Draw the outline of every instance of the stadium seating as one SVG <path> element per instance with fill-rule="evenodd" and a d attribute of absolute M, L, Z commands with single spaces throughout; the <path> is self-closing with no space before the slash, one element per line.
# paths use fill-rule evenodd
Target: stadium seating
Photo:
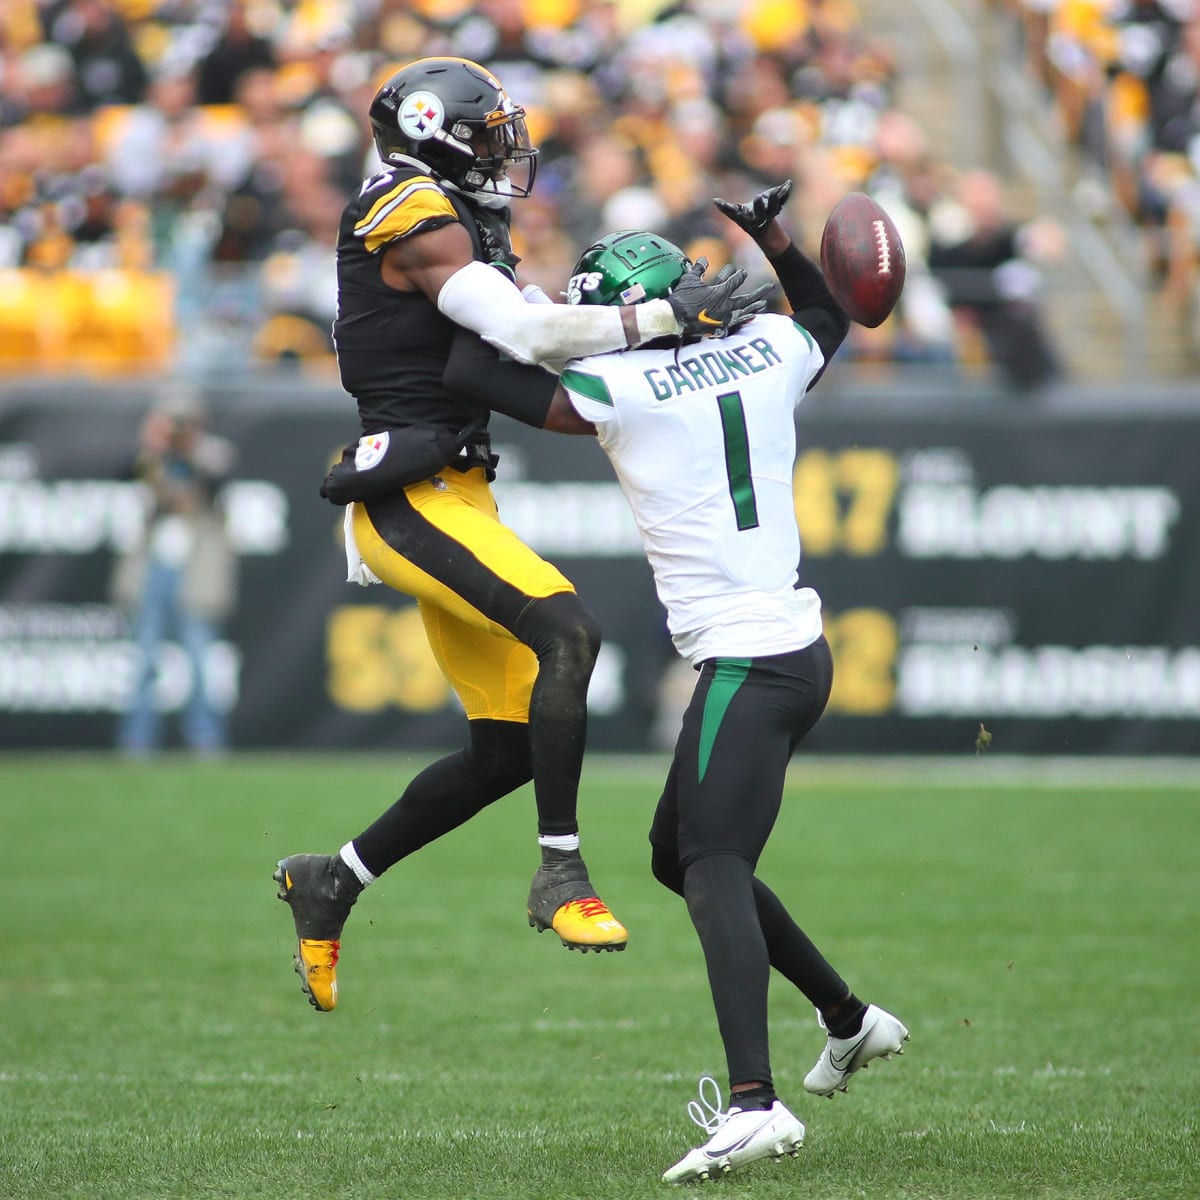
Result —
<path fill-rule="evenodd" d="M 68 271 L 45 272 L 30 268 L 0 269 L 0 370 L 11 373 L 46 372 L 65 373 L 137 373 L 163 370 L 170 365 L 175 339 L 173 315 L 174 283 L 166 273 L 112 268 L 92 272 Z"/>

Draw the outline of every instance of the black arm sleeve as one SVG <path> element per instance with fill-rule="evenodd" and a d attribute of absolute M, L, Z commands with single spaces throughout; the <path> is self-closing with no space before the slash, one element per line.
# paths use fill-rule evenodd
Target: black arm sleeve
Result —
<path fill-rule="evenodd" d="M 470 329 L 459 329 L 455 335 L 443 375 L 443 385 L 456 396 L 482 408 L 500 413 L 537 428 L 543 428 L 557 384 L 557 377 L 542 368 L 501 358 L 499 351 Z"/>
<path fill-rule="evenodd" d="M 850 321 L 829 291 L 819 267 L 802 253 L 793 243 L 776 258 L 768 260 L 780 281 L 792 310 L 793 318 L 810 333 L 820 348 L 827 366 L 849 331 Z M 816 383 L 825 369 L 823 368 L 808 386 Z"/>

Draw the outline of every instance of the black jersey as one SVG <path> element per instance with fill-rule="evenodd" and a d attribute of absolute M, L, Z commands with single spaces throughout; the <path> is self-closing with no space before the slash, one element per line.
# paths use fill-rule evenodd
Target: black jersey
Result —
<path fill-rule="evenodd" d="M 458 430 L 481 415 L 479 410 L 446 391 L 441 381 L 457 326 L 421 292 L 400 292 L 386 285 L 381 276 L 381 255 L 390 243 L 461 219 L 457 208 L 436 181 L 413 165 L 390 168 L 368 179 L 343 212 L 337 246 L 338 308 L 333 331 L 342 386 L 356 399 L 364 433 L 422 424 Z"/>

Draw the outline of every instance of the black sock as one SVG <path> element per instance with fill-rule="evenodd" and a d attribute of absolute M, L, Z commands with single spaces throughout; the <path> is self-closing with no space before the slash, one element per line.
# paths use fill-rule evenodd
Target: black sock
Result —
<path fill-rule="evenodd" d="M 852 1038 L 860 1032 L 867 1006 L 856 997 L 855 993 L 850 993 L 847 997 L 832 1008 L 821 1013 L 830 1036 L 840 1039 Z"/>
<path fill-rule="evenodd" d="M 745 1110 L 755 1109 L 764 1110 L 770 1109 L 777 1099 L 776 1093 L 771 1085 L 761 1085 L 754 1088 L 732 1093 L 730 1099 L 730 1107 L 735 1107 Z"/>

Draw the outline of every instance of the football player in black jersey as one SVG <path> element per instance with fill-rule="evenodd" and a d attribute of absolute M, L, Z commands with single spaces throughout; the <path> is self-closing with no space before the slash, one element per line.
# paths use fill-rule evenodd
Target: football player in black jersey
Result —
<path fill-rule="evenodd" d="M 489 483 L 495 472 L 486 429 L 488 413 L 450 391 L 445 379 L 480 357 L 502 372 L 494 346 L 519 363 L 535 363 L 636 345 L 659 336 L 709 331 L 730 321 L 744 271 L 707 285 L 699 262 L 664 300 L 609 307 L 555 305 L 535 287 L 518 288 L 509 234 L 509 203 L 531 191 L 538 161 L 520 109 L 486 67 L 458 58 L 429 58 L 400 69 L 377 93 L 369 113 L 383 170 L 367 180 L 345 209 L 336 246 L 339 295 L 334 337 L 342 385 L 356 398 L 363 435 L 326 480 L 323 495 L 347 506 L 347 548 L 352 580 L 382 583 L 417 599 L 432 651 L 463 704 L 470 727 L 467 747 L 424 768 L 390 808 L 333 856 L 302 854 L 282 859 L 274 876 L 293 913 L 299 943 L 295 967 L 312 1006 L 328 1012 L 337 1004 L 336 966 L 342 927 L 361 890 L 394 864 L 532 778 L 542 859 L 526 904 L 530 926 L 553 930 L 570 949 L 622 950 L 628 933 L 595 893 L 579 850 L 576 799 L 586 732 L 586 695 L 601 633 L 570 581 L 499 522 Z M 499 409 L 536 426 L 545 426 L 552 387 L 521 393 Z"/>

